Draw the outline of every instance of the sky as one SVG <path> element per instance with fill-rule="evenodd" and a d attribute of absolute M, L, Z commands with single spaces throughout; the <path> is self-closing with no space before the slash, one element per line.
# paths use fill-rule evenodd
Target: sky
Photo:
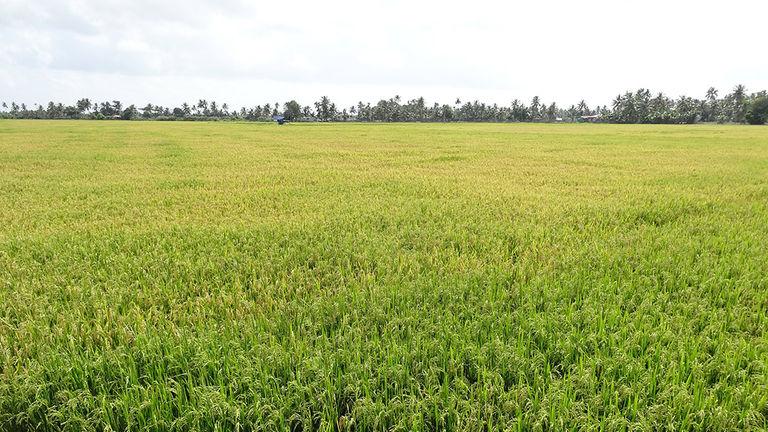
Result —
<path fill-rule="evenodd" d="M 745 84 L 750 92 L 768 88 L 768 50 L 765 19 L 768 15 L 768 0 L 657 0 L 635 1 L 599 0 L 500 1 L 364 0 L 284 1 L 108 0 L 0 0 L 0 101 L 34 103 L 60 102 L 71 103 L 84 96 L 96 101 L 116 99 L 141 106 L 148 103 L 172 106 L 207 98 L 236 107 L 295 100 L 306 106 L 326 94 L 341 107 L 400 95 L 405 100 L 424 95 L 428 102 L 453 103 L 457 98 L 507 104 L 514 99 L 528 101 L 534 96 L 566 106 L 584 99 L 591 105 L 609 104 L 615 95 L 630 89 L 647 88 L 674 96 L 702 97 L 711 85 L 725 94 L 736 84 Z"/>

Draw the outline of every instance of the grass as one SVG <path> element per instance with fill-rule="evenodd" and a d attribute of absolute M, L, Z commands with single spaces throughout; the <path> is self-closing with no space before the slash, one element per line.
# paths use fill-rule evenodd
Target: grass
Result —
<path fill-rule="evenodd" d="M 260 124 L 127 122 L 1 121 L 0 126 L 0 430 L 236 430 L 414 430 L 758 430 L 768 428 L 768 128 L 728 126 L 515 125 L 484 124 L 292 124 L 284 127 Z"/>

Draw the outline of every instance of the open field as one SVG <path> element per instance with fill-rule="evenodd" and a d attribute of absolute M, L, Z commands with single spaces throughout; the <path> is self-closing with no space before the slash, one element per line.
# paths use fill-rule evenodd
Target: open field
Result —
<path fill-rule="evenodd" d="M 768 428 L 768 127 L 487 124 L 268 124 L 132 122 L 0 121 L 0 430 L 448 430 L 739 430 Z"/>

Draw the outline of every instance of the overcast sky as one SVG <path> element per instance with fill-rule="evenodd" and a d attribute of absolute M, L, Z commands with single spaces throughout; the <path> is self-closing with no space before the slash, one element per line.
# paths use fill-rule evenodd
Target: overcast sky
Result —
<path fill-rule="evenodd" d="M 507 104 L 516 97 L 527 101 L 534 95 L 566 105 L 584 98 L 592 105 L 608 103 L 620 91 L 642 87 L 676 96 L 683 94 L 702 98 L 709 85 L 726 92 L 741 82 L 751 91 L 768 88 L 767 0 L 652 0 L 638 1 L 592 0 L 507 1 L 341 0 L 308 1 L 80 0 L 0 0 L 0 100 L 31 103 L 52 100 L 70 103 L 83 96 L 93 100 L 120 99 L 126 103 L 174 105 L 203 98 L 238 106 L 296 99 L 306 106 L 324 94 L 343 106 L 400 95 L 405 99 L 423 95 L 430 101 L 452 103 L 457 97 Z"/>

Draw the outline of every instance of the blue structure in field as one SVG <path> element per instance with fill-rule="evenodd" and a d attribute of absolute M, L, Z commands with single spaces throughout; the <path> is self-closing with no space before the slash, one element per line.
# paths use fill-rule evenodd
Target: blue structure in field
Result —
<path fill-rule="evenodd" d="M 279 125 L 283 125 L 286 121 L 284 116 L 280 115 L 276 115 L 272 117 Z"/>

